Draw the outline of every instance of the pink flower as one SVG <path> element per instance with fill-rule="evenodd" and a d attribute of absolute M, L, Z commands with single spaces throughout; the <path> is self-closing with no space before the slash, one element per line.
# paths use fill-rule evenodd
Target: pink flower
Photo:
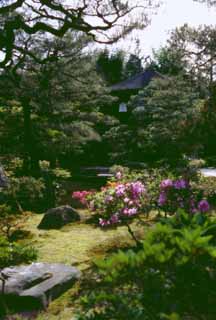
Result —
<path fill-rule="evenodd" d="M 132 216 L 136 214 L 137 214 L 137 208 L 131 208 L 129 209 L 128 210 L 128 216 Z"/>
<path fill-rule="evenodd" d="M 120 222 L 119 217 L 117 212 L 116 214 L 112 215 L 110 219 L 110 222 L 113 224 L 119 223 Z"/>
<path fill-rule="evenodd" d="M 131 208 L 124 208 L 123 210 L 123 214 L 129 217 L 134 215 L 137 214 L 137 208 L 133 208 L 135 207 Z"/>
<path fill-rule="evenodd" d="M 144 193 L 145 192 L 145 188 L 143 184 L 139 181 L 135 182 L 132 182 L 131 184 L 131 188 L 132 194 L 134 198 L 138 197 Z"/>
<path fill-rule="evenodd" d="M 80 201 L 80 203 L 84 204 L 84 206 L 87 202 L 87 201 L 86 197 L 91 194 L 92 194 L 92 191 L 87 191 L 83 190 L 85 191 L 76 191 L 72 193 L 72 198 L 73 198 Z"/>
<path fill-rule="evenodd" d="M 122 177 L 122 173 L 119 171 L 118 171 L 115 176 L 117 180 L 120 180 Z"/>
<path fill-rule="evenodd" d="M 128 215 L 128 211 L 129 209 L 128 208 L 124 208 L 123 210 L 123 214 L 126 215 Z"/>
<path fill-rule="evenodd" d="M 188 183 L 187 181 L 183 179 L 179 179 L 179 180 L 174 181 L 173 185 L 175 189 L 186 189 L 188 187 Z"/>
<path fill-rule="evenodd" d="M 165 179 L 164 181 L 163 179 L 160 185 L 161 189 L 165 189 L 173 187 L 173 181 L 170 179 Z"/>
<path fill-rule="evenodd" d="M 108 220 L 104 220 L 106 219 L 99 218 L 99 225 L 103 227 L 110 225 L 110 221 Z"/>
<path fill-rule="evenodd" d="M 207 200 L 201 200 L 198 204 L 198 210 L 199 208 L 200 212 L 204 212 L 202 213 L 209 211 L 210 207 L 210 206 Z"/>
<path fill-rule="evenodd" d="M 123 203 L 127 203 L 131 200 L 127 197 L 126 198 L 125 197 L 123 201 L 125 202 Z"/>
<path fill-rule="evenodd" d="M 165 205 L 165 204 L 167 200 L 167 196 L 165 192 L 163 192 L 165 191 L 161 192 L 158 200 L 158 205 L 161 206 Z"/>
<path fill-rule="evenodd" d="M 115 189 L 115 192 L 117 197 L 121 197 L 125 195 L 125 190 L 126 192 L 125 187 L 123 184 L 119 184 Z"/>
<path fill-rule="evenodd" d="M 112 202 L 114 198 L 112 197 L 114 196 L 109 195 L 107 196 L 106 197 L 104 201 L 107 203 Z"/>

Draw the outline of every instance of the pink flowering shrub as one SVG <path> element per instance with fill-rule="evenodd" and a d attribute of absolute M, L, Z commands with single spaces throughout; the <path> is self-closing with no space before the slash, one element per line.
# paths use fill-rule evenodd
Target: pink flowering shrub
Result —
<path fill-rule="evenodd" d="M 88 207 L 89 204 L 88 197 L 94 193 L 94 191 L 87 191 L 83 190 L 85 191 L 76 191 L 72 193 L 72 198 L 77 200 L 83 205 Z"/>
<path fill-rule="evenodd" d="M 104 187 L 98 192 L 88 197 L 88 205 L 92 212 L 97 215 L 99 219 L 98 222 L 101 227 L 107 227 L 115 225 L 126 222 L 136 216 L 141 212 L 144 205 L 145 200 L 146 190 L 143 184 L 139 180 L 134 182 L 122 183 L 111 183 Z"/>
<path fill-rule="evenodd" d="M 158 200 L 158 207 L 165 211 L 166 213 L 173 214 L 180 208 L 184 209 L 187 212 L 193 214 L 199 212 L 204 213 L 210 211 L 210 206 L 207 200 L 202 198 L 202 193 L 197 191 L 193 189 L 188 181 L 184 179 L 178 179 L 176 180 L 166 179 L 161 182 L 160 187 L 160 192 Z"/>

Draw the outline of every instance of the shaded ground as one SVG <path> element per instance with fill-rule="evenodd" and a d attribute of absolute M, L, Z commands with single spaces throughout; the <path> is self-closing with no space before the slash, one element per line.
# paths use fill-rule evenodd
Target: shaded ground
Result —
<path fill-rule="evenodd" d="M 87 224 L 85 220 L 87 213 L 83 210 L 81 214 L 84 219 L 80 222 L 72 223 L 59 230 L 38 230 L 37 226 L 44 215 L 31 214 L 25 225 L 25 229 L 29 230 L 32 234 L 32 238 L 28 240 L 28 244 L 32 244 L 38 249 L 38 261 L 42 262 L 59 263 L 63 263 L 75 266 L 84 272 L 90 267 L 92 262 L 95 258 L 102 257 L 106 254 L 106 252 L 114 248 L 124 247 L 129 245 L 133 245 L 134 243 L 129 234 L 126 227 L 121 226 L 116 229 L 108 230 L 105 231 L 91 224 Z M 51 320 L 72 320 L 75 306 L 74 305 L 75 296 L 80 284 L 78 282 L 73 288 L 51 303 L 47 311 L 35 317 L 33 315 L 29 317 L 22 316 L 14 319 L 24 319 Z M 139 238 L 144 232 L 144 227 L 133 223 L 131 227 L 136 230 L 136 234 Z"/>
<path fill-rule="evenodd" d="M 126 227 L 121 226 L 116 229 L 104 230 L 91 224 L 88 224 L 84 221 L 70 224 L 58 230 L 38 230 L 37 227 L 43 216 L 34 214 L 30 217 L 26 223 L 25 228 L 32 233 L 33 237 L 29 242 L 35 246 L 38 250 L 39 255 L 38 257 L 38 261 L 45 262 L 50 262 L 63 263 L 76 266 L 81 270 L 88 268 L 93 258 L 104 255 L 107 250 L 113 247 L 120 247 L 118 246 L 133 244 Z M 138 231 L 141 228 L 134 224 L 133 228 Z"/>

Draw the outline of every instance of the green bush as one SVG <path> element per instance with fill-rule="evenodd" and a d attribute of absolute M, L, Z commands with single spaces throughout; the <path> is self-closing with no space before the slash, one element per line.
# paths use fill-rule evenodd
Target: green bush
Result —
<path fill-rule="evenodd" d="M 31 247 L 20 245 L 22 244 L 14 243 L 10 243 L 5 237 L 1 236 L 0 237 L 0 269 L 13 265 L 17 265 L 23 263 L 28 263 L 37 259 L 37 253 L 35 249 Z"/>
<path fill-rule="evenodd" d="M 0 205 L 0 234 L 3 234 L 9 241 L 12 231 L 15 229 L 13 228 L 17 228 L 20 223 L 20 217 L 22 216 L 21 214 L 17 214 L 17 212 L 14 212 L 11 207 L 4 204 L 2 205 Z"/>
<path fill-rule="evenodd" d="M 216 205 L 216 178 L 214 177 L 207 177 L 199 176 L 198 181 L 194 182 L 194 184 L 198 192 L 203 192 L 204 195 L 208 200 L 212 207 L 215 207 Z"/>
<path fill-rule="evenodd" d="M 183 226 L 181 230 L 170 225 L 157 224 L 148 233 L 141 249 L 131 249 L 125 252 L 121 251 L 104 260 L 96 261 L 99 277 L 97 289 L 89 291 L 89 294 L 82 298 L 83 308 L 79 315 L 78 319 L 125 319 L 147 320 L 158 319 L 205 319 L 212 319 L 216 312 L 216 293 L 215 289 L 216 283 L 216 249 L 212 241 L 211 231 L 207 236 L 203 223 L 195 226 Z"/>
<path fill-rule="evenodd" d="M 4 190 L 2 193 L 2 202 L 10 205 L 14 209 L 24 210 L 35 211 L 43 209 L 45 200 L 44 198 L 45 192 L 45 184 L 42 178 L 38 179 L 28 176 L 24 176 L 20 177 L 10 177 L 10 184 L 9 188 Z"/>
<path fill-rule="evenodd" d="M 7 238 L 8 241 L 11 242 L 15 241 L 19 239 L 23 239 L 31 236 L 31 232 L 27 230 L 23 229 L 24 225 L 24 224 L 29 217 L 29 212 L 25 212 L 21 213 L 13 210 L 12 209 L 11 207 L 4 204 L 0 206 L 0 235 L 2 235 Z"/>

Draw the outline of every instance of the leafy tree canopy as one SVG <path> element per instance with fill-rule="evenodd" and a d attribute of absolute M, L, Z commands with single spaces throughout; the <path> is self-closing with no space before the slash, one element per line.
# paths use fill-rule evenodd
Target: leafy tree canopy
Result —
<path fill-rule="evenodd" d="M 128 61 L 126 63 L 124 70 L 124 78 L 126 79 L 131 77 L 142 72 L 143 71 L 142 62 L 139 56 L 135 54 L 130 54 Z"/>
<path fill-rule="evenodd" d="M 199 118 L 203 103 L 199 99 L 199 94 L 183 79 L 176 77 L 155 79 L 142 91 L 140 91 L 138 95 L 132 98 L 130 103 L 135 120 L 134 125 L 134 144 L 138 147 L 137 152 L 143 152 L 147 158 L 156 157 L 173 157 L 184 152 L 187 144 L 190 140 L 190 134 Z"/>
<path fill-rule="evenodd" d="M 201 26 L 198 28 L 189 27 L 186 23 L 184 26 L 175 29 L 171 34 L 171 36 L 168 42 L 171 52 L 179 52 L 180 61 L 184 61 L 186 63 L 188 71 L 193 74 L 199 79 L 204 77 L 207 81 L 212 81 L 214 77 L 216 62 L 216 56 L 215 52 L 216 46 L 216 28 L 209 26 Z"/>

